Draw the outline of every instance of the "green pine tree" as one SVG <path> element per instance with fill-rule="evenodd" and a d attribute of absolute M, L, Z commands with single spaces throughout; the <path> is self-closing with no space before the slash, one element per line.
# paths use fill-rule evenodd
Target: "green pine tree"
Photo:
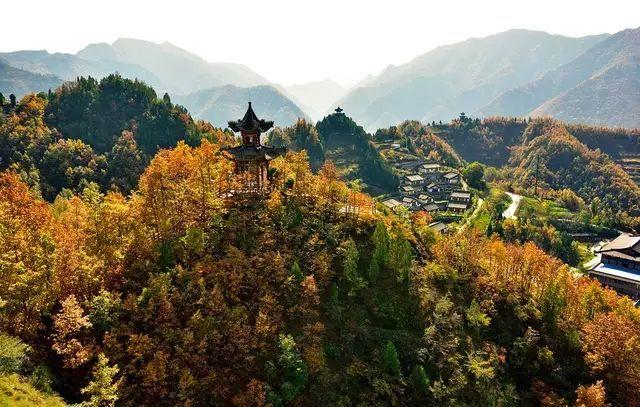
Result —
<path fill-rule="evenodd" d="M 399 377 L 401 372 L 400 369 L 400 364 L 396 348 L 392 341 L 389 340 L 383 352 L 382 358 L 384 370 L 388 373 L 396 377 Z"/>
<path fill-rule="evenodd" d="M 416 365 L 413 369 L 411 375 L 411 384 L 414 394 L 419 397 L 423 397 L 428 391 L 429 381 L 422 366 Z"/>

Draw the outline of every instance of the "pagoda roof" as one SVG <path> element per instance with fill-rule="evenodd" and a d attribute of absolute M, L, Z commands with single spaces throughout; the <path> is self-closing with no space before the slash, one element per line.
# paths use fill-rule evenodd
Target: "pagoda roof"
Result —
<path fill-rule="evenodd" d="M 225 149 L 224 151 L 231 155 L 237 161 L 257 161 L 264 160 L 268 161 L 281 155 L 285 154 L 287 150 L 286 147 L 273 147 L 261 145 L 242 145 Z"/>
<path fill-rule="evenodd" d="M 253 110 L 250 102 L 248 102 L 248 108 L 243 118 L 235 121 L 229 121 L 228 124 L 231 129 L 235 132 L 245 132 L 249 133 L 264 132 L 270 129 L 273 125 L 273 121 L 266 121 L 263 119 L 259 119 Z"/>

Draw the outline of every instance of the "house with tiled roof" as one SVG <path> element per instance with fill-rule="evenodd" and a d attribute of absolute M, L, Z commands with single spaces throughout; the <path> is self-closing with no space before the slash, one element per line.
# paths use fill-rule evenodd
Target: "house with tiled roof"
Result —
<path fill-rule="evenodd" d="M 414 186 L 422 185 L 424 183 L 424 179 L 421 175 L 417 174 L 410 174 L 412 175 L 407 175 L 405 178 L 405 183 Z"/>
<path fill-rule="evenodd" d="M 384 201 L 381 203 L 390 209 L 394 209 L 399 206 L 403 204 L 395 199 L 391 198 Z"/>
<path fill-rule="evenodd" d="M 452 184 L 456 184 L 460 182 L 460 174 L 456 172 L 450 172 L 443 175 L 443 177 L 447 183 Z"/>
<path fill-rule="evenodd" d="M 626 234 L 622 234 L 614 240 L 606 244 L 596 252 L 601 256 L 601 261 L 589 271 L 589 275 L 599 280 L 602 284 L 611 288 L 621 294 L 627 295 L 635 299 L 640 298 L 640 236 L 633 236 Z"/>

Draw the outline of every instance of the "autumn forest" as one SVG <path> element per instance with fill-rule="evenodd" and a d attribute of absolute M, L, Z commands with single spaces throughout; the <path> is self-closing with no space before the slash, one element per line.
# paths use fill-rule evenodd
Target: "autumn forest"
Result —
<path fill-rule="evenodd" d="M 289 148 L 286 154 L 270 161 L 268 189 L 255 194 L 239 193 L 247 181 L 223 150 L 240 142 L 233 132 L 193 118 L 187 110 L 145 84 L 114 74 L 99 80 L 84 76 L 47 93 L 29 94 L 14 102 L 1 99 L 0 116 L 0 405 L 89 406 L 187 405 L 282 406 L 443 406 L 640 406 L 640 310 L 629 300 L 581 273 L 579 248 L 562 226 L 533 215 L 516 220 L 502 219 L 505 190 L 538 194 L 573 214 L 572 227 L 585 231 L 638 230 L 640 223 L 640 188 L 614 160 L 624 142 L 637 149 L 638 132 L 572 125 L 550 119 L 470 118 L 463 115 L 447 123 L 406 122 L 369 134 L 345 113 L 332 113 L 316 123 L 301 119 L 291 127 L 276 127 L 264 138 L 267 144 Z M 433 215 L 424 211 L 390 210 L 373 196 L 397 189 L 400 178 L 376 144 L 391 138 L 410 152 L 459 170 L 476 195 L 486 202 L 460 229 L 442 234 L 432 230 Z M 603 140 L 604 136 L 621 141 L 614 145 Z"/>

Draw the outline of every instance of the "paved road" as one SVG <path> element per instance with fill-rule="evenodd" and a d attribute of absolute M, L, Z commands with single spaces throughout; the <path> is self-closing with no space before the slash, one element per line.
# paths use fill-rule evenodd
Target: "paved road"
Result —
<path fill-rule="evenodd" d="M 508 208 L 503 212 L 503 218 L 508 219 L 515 219 L 517 218 L 516 213 L 520 205 L 523 196 L 509 192 L 505 193 L 510 197 L 512 201 Z"/>

